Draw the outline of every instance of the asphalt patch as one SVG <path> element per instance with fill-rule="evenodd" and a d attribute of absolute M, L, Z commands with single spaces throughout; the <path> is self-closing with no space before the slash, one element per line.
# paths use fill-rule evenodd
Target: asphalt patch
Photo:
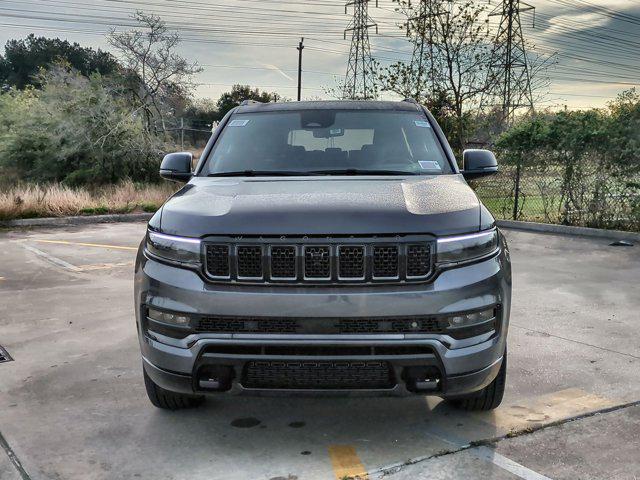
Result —
<path fill-rule="evenodd" d="M 260 425 L 261 421 L 255 418 L 251 417 L 246 417 L 248 418 L 241 418 L 235 419 L 231 422 L 231 426 L 238 428 L 251 428 Z"/>
<path fill-rule="evenodd" d="M 627 241 L 621 240 L 622 241 L 617 241 L 610 244 L 610 246 L 617 247 L 632 247 L 635 245 L 632 243 Z"/>

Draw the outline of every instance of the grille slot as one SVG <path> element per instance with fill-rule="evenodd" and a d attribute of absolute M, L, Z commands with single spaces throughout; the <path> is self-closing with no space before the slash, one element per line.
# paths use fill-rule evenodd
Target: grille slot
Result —
<path fill-rule="evenodd" d="M 206 266 L 208 274 L 214 277 L 227 278 L 230 276 L 229 261 L 229 245 L 214 245 L 210 244 L 206 246 Z"/>
<path fill-rule="evenodd" d="M 247 363 L 243 370 L 242 385 L 247 388 L 290 389 L 388 389 L 394 387 L 396 383 L 394 379 L 392 370 L 387 362 L 373 361 L 253 361 Z"/>
<path fill-rule="evenodd" d="M 338 320 L 337 325 L 339 333 L 367 334 L 372 333 L 440 333 L 444 332 L 447 326 L 446 322 L 434 317 L 399 317 L 367 318 L 355 318 L 345 318 Z"/>
<path fill-rule="evenodd" d="M 297 278 L 296 250 L 296 246 L 271 246 L 271 278 L 277 279 L 290 280 Z"/>
<path fill-rule="evenodd" d="M 448 325 L 447 321 L 438 317 L 418 316 L 396 317 L 361 317 L 339 318 L 307 318 L 285 317 L 255 317 L 233 316 L 202 316 L 194 329 L 199 333 L 266 333 L 289 334 L 373 334 L 396 333 L 444 333 Z"/>
<path fill-rule="evenodd" d="M 262 278 L 263 274 L 263 260 L 262 247 L 258 246 L 237 246 L 237 258 L 238 278 Z"/>
<path fill-rule="evenodd" d="M 305 277 L 311 279 L 330 279 L 331 275 L 331 265 L 330 246 L 304 246 L 304 258 L 305 262 L 304 267 Z"/>
<path fill-rule="evenodd" d="M 399 275 L 398 247 L 394 245 L 395 246 L 374 246 L 373 251 L 373 278 L 397 278 Z"/>
<path fill-rule="evenodd" d="M 407 277 L 423 277 L 428 275 L 431 270 L 431 250 L 429 244 L 413 244 L 407 246 Z"/>
<path fill-rule="evenodd" d="M 350 279 L 365 279 L 365 252 L 363 246 L 339 246 L 338 252 L 339 278 Z"/>
<path fill-rule="evenodd" d="M 297 333 L 299 329 L 299 320 L 294 318 L 265 317 L 261 318 L 257 317 L 218 317 L 208 316 L 200 318 L 196 331 L 202 333 L 206 332 L 209 333 Z"/>

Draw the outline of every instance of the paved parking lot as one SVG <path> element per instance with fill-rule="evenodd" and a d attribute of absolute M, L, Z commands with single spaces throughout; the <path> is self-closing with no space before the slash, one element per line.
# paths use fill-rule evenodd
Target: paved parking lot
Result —
<path fill-rule="evenodd" d="M 149 405 L 144 392 L 133 314 L 132 271 L 134 254 L 146 226 L 140 222 L 64 228 L 0 232 L 0 343 L 15 360 L 0 364 L 0 479 L 263 479 L 267 480 L 340 479 L 352 476 L 398 479 L 517 478 L 637 479 L 640 475 L 640 309 L 640 247 L 613 248 L 607 240 L 508 231 L 514 267 L 514 295 L 509 344 L 508 386 L 503 406 L 491 413 L 473 414 L 458 412 L 430 397 L 351 399 L 214 397 L 202 409 L 180 412 L 162 412 Z"/>

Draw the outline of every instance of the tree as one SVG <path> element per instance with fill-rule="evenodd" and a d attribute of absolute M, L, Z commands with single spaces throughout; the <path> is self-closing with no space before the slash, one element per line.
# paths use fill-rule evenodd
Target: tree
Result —
<path fill-rule="evenodd" d="M 184 110 L 184 115 L 190 119 L 193 125 L 194 123 L 199 128 L 205 128 L 210 129 L 219 116 L 216 102 L 209 98 L 201 98 L 192 101 Z"/>
<path fill-rule="evenodd" d="M 277 101 L 279 97 L 277 93 L 273 92 L 260 91 L 258 88 L 251 89 L 250 85 L 241 85 L 235 84 L 232 88 L 230 92 L 226 92 L 222 94 L 217 102 L 218 114 L 217 120 L 221 120 L 228 111 L 237 106 L 244 100 L 253 100 L 266 103 L 273 101 Z"/>
<path fill-rule="evenodd" d="M 120 53 L 122 61 L 129 73 L 129 90 L 144 111 L 148 130 L 152 129 L 154 119 L 159 119 L 163 133 L 166 129 L 165 118 L 171 112 L 171 106 L 178 99 L 183 99 L 193 86 L 192 80 L 194 75 L 202 71 L 196 62 L 191 63 L 175 52 L 181 40 L 177 32 L 170 32 L 161 17 L 137 11 L 133 16 L 140 26 L 125 32 L 110 31 L 108 42 Z"/>
<path fill-rule="evenodd" d="M 37 75 L 41 69 L 45 69 L 55 62 L 66 62 L 81 74 L 87 77 L 96 71 L 102 75 L 109 75 L 117 72 L 120 68 L 118 62 L 110 53 L 81 46 L 58 38 L 52 39 L 44 37 L 38 37 L 31 34 L 24 39 L 11 40 L 6 43 L 4 56 L 0 56 L 0 86 L 14 87 L 18 89 L 23 89 L 30 85 L 40 87 Z"/>
<path fill-rule="evenodd" d="M 453 116 L 448 119 L 453 122 L 451 139 L 455 150 L 461 151 L 466 142 L 471 118 L 468 107 L 477 104 L 480 97 L 486 89 L 486 70 L 490 54 L 490 40 L 484 6 L 476 5 L 474 1 L 454 2 L 443 0 L 433 0 L 435 4 L 431 35 L 426 41 L 425 55 L 433 55 L 425 60 L 434 67 L 418 71 L 418 63 L 398 62 L 382 70 L 378 78 L 383 90 L 391 91 L 403 96 L 415 96 L 424 103 L 444 106 L 443 111 Z M 412 15 L 408 0 L 399 0 L 400 9 L 408 14 Z M 410 40 L 415 43 L 419 41 L 420 35 L 413 35 Z M 416 89 L 416 85 L 424 86 Z"/>

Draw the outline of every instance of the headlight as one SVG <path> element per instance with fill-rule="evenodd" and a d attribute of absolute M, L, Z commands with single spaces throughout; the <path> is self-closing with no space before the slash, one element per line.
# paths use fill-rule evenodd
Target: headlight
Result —
<path fill-rule="evenodd" d="M 174 263 L 182 264 L 186 266 L 200 266 L 201 260 L 201 241 L 196 239 L 172 236 L 148 231 L 147 237 L 146 248 L 151 254 Z"/>
<path fill-rule="evenodd" d="M 489 254 L 495 251 L 498 247 L 498 234 L 496 229 L 475 234 L 438 238 L 437 243 L 437 263 L 449 263 L 469 261 Z"/>

